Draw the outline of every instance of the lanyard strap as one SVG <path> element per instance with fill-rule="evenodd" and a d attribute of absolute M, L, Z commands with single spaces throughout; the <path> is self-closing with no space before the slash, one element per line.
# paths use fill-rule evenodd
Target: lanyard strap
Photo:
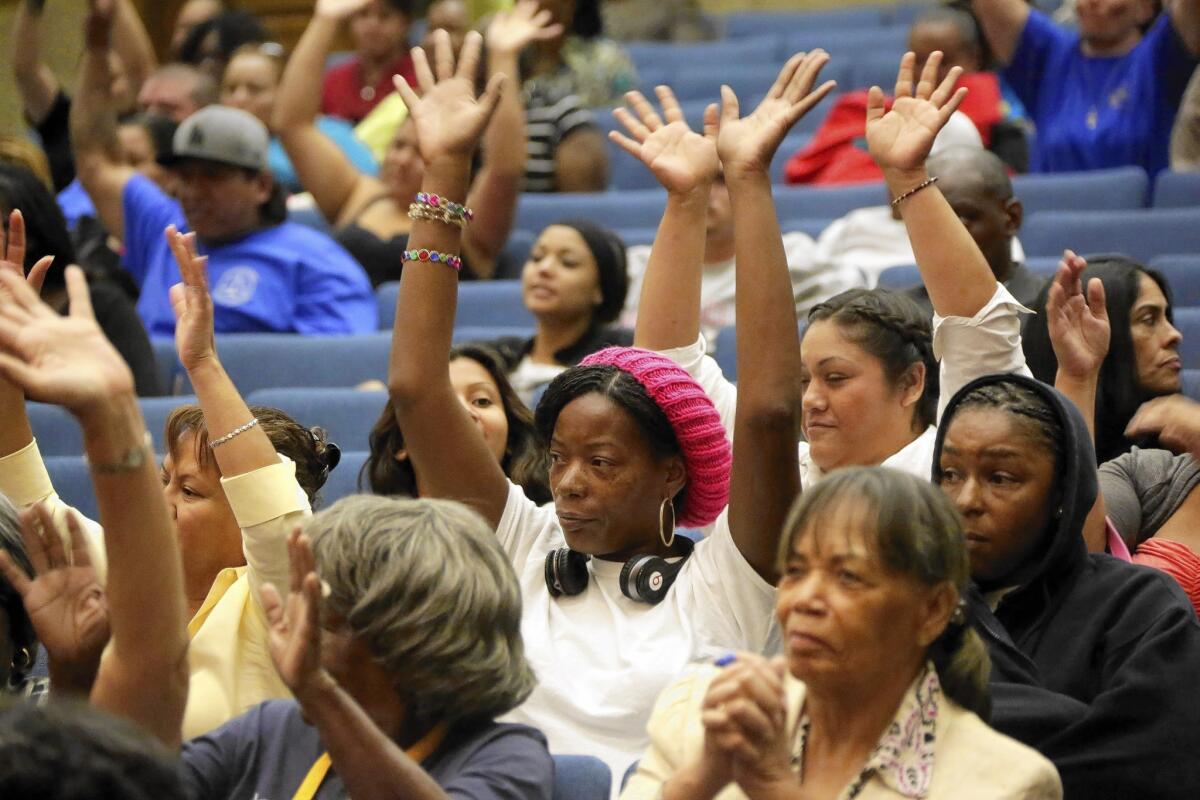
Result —
<path fill-rule="evenodd" d="M 293 796 L 293 800 L 313 800 L 331 766 L 331 757 L 327 751 L 316 760 Z M 447 732 L 447 727 L 444 722 L 433 728 L 419 741 L 404 752 L 408 757 L 419 764 L 431 755 L 441 743 Z"/>

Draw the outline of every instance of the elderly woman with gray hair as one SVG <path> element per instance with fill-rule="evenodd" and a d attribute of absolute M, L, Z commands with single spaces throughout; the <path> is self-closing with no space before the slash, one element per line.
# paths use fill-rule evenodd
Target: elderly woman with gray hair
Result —
<path fill-rule="evenodd" d="M 550 799 L 554 768 L 543 736 L 533 728 L 493 721 L 525 700 L 535 683 L 520 636 L 521 595 L 514 571 L 483 518 L 451 501 L 354 496 L 316 515 L 290 538 L 291 588 L 285 600 L 270 584 L 263 589 L 263 603 L 271 629 L 270 653 L 296 701 L 268 701 L 183 747 L 184 774 L 193 798 L 408 798 L 415 800 L 452 797 Z"/>
<path fill-rule="evenodd" d="M 970 575 L 961 519 L 950 502 L 932 483 L 887 467 L 858 467 L 839 470 L 805 492 L 790 512 L 779 548 L 776 617 L 784 636 L 784 656 L 771 662 L 750 653 L 721 658 L 724 669 L 706 668 L 686 677 L 661 694 L 649 724 L 651 745 L 621 799 L 672 798 L 734 800 L 766 798 L 947 798 L 1049 800 L 1063 796 L 1056 768 L 1037 752 L 987 727 L 989 655 L 970 624 L 961 598 Z"/>

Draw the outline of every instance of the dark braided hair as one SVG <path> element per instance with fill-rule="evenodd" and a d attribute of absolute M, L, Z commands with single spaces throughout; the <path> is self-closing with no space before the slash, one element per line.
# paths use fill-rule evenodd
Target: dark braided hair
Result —
<path fill-rule="evenodd" d="M 1031 387 L 1012 381 L 1000 380 L 976 387 L 960 399 L 955 407 L 955 414 L 969 408 L 991 408 L 1001 410 L 1015 417 L 1027 435 L 1050 452 L 1053 457 L 1056 470 L 1063 464 L 1066 451 L 1066 436 L 1060 417 L 1045 398 Z"/>
<path fill-rule="evenodd" d="M 894 387 L 914 364 L 923 363 L 925 368 L 924 389 L 915 409 L 913 424 L 914 430 L 923 430 L 936 422 L 939 380 L 938 364 L 934 356 L 930 321 L 913 300 L 905 295 L 879 289 L 851 289 L 813 307 L 808 316 L 808 323 L 827 320 L 834 321 L 856 344 L 881 361 L 888 381 Z"/>
<path fill-rule="evenodd" d="M 547 387 L 535 411 L 534 420 L 536 431 L 544 446 L 548 448 L 561 412 L 572 401 L 582 396 L 594 393 L 603 396 L 630 416 L 656 458 L 665 458 L 682 453 L 675 431 L 666 415 L 638 380 L 614 365 L 575 366 L 556 376 Z M 675 513 L 681 517 L 686 506 L 687 488 L 686 483 L 672 501 Z"/>

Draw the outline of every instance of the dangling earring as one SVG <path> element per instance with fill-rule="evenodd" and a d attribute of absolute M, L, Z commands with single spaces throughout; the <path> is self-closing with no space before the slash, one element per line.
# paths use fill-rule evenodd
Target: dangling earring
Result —
<path fill-rule="evenodd" d="M 675 514 L 671 498 L 668 497 L 663 499 L 660 505 L 659 521 L 660 525 L 660 539 L 666 548 L 670 548 L 675 540 Z M 664 522 L 666 508 L 670 508 L 670 537 L 668 539 Z"/>

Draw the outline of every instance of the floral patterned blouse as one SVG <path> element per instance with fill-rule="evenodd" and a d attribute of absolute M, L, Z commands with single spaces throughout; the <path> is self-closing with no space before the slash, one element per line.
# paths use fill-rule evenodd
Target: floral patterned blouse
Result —
<path fill-rule="evenodd" d="M 608 38 L 598 37 L 589 40 L 576 36 L 568 36 L 562 48 L 563 64 L 555 73 L 530 77 L 523 83 L 526 95 L 543 94 L 561 97 L 572 94 L 578 97 L 583 107 L 611 106 L 622 103 L 624 93 L 638 87 L 639 79 L 632 61 L 620 44 Z"/>

